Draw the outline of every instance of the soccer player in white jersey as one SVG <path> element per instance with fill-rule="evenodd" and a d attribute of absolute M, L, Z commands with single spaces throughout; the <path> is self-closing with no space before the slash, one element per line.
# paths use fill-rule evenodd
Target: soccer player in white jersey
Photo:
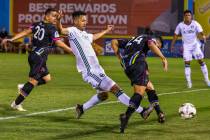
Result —
<path fill-rule="evenodd" d="M 85 13 L 81 11 L 76 11 L 72 14 L 74 25 L 73 27 L 63 28 L 61 22 L 62 13 L 60 11 L 60 15 L 58 15 L 58 27 L 60 30 L 61 34 L 69 36 L 68 37 L 68 39 L 73 52 L 76 58 L 78 72 L 81 73 L 83 80 L 88 83 L 92 85 L 92 87 L 96 89 L 96 94 L 92 97 L 85 103 L 82 105 L 77 104 L 76 109 L 76 117 L 79 119 L 84 112 L 85 111 L 108 98 L 108 93 L 109 91 L 113 93 L 118 99 L 120 102 L 128 106 L 130 98 L 126 95 L 114 81 L 106 75 L 103 69 L 100 65 L 96 55 L 92 47 L 91 43 L 95 40 L 101 37 L 105 34 L 109 32 L 113 29 L 113 25 L 108 25 L 106 29 L 98 33 L 94 34 L 90 34 L 85 31 L 85 29 L 87 22 L 87 18 L 86 13 Z M 147 108 L 142 108 L 141 106 L 136 110 L 136 112 L 140 113 L 143 118 L 146 119 L 149 115 L 153 109 L 153 107 L 151 106 Z"/>
<path fill-rule="evenodd" d="M 210 88 L 210 83 L 208 75 L 208 70 L 206 65 L 203 59 L 204 57 L 203 53 L 201 50 L 201 43 L 199 39 L 203 40 L 203 42 L 206 42 L 206 38 L 203 32 L 203 30 L 201 26 L 197 21 L 193 20 L 192 19 L 192 14 L 190 10 L 186 10 L 185 12 L 184 10 L 184 21 L 178 24 L 175 30 L 174 36 L 171 44 L 171 48 L 173 51 L 174 47 L 174 44 L 180 33 L 182 35 L 183 47 L 183 57 L 185 64 L 185 75 L 187 83 L 187 87 L 190 88 L 192 87 L 191 74 L 190 62 L 192 61 L 192 57 L 194 57 L 195 60 L 198 60 L 199 65 L 200 63 L 201 70 L 203 74 L 206 83 Z"/>

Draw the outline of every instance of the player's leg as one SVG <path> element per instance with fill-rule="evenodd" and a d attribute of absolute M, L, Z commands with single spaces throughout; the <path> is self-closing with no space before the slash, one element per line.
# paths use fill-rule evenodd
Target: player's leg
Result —
<path fill-rule="evenodd" d="M 108 97 L 108 92 L 103 91 L 99 90 L 97 90 L 97 94 L 96 94 L 93 96 L 86 102 L 82 105 L 78 104 L 76 106 L 76 118 L 79 119 L 84 113 L 86 111 L 99 103 L 106 100 Z"/>
<path fill-rule="evenodd" d="M 204 79 L 208 87 L 209 86 L 210 88 L 210 83 L 208 74 L 208 70 L 207 66 L 203 60 L 204 59 L 200 59 L 199 61 L 198 59 L 198 62 L 200 65 L 202 73 L 203 73 Z"/>
<path fill-rule="evenodd" d="M 185 66 L 185 77 L 187 82 L 187 86 L 188 88 L 192 88 L 191 73 L 190 62 L 192 59 L 192 50 L 188 49 L 185 49 L 189 46 L 185 46 L 187 47 L 184 47 L 183 53 L 183 57 Z"/>
<path fill-rule="evenodd" d="M 15 101 L 12 102 L 11 106 L 12 108 L 17 110 L 20 111 L 27 111 L 24 109 L 23 108 L 21 104 L 30 93 L 37 84 L 38 82 L 36 79 L 30 78 L 28 82 L 24 84 L 23 88 L 22 88 L 20 93 L 15 100 Z"/>
<path fill-rule="evenodd" d="M 200 63 L 201 70 L 203 74 L 205 82 L 206 82 L 207 86 L 210 86 L 210 83 L 208 73 L 208 69 L 203 59 L 204 57 L 203 52 L 201 50 L 200 45 L 198 42 L 197 45 L 193 51 L 193 55 L 196 60 L 198 60 L 199 65 Z"/>
<path fill-rule="evenodd" d="M 113 93 L 121 103 L 127 106 L 129 106 L 130 97 L 126 95 L 126 93 L 113 81 L 110 77 L 106 76 L 102 79 L 102 80 L 100 84 L 100 88 L 104 90 L 105 91 L 109 91 Z M 143 109 L 140 105 L 136 110 L 136 112 L 140 113 L 144 110 Z"/>
<path fill-rule="evenodd" d="M 28 58 L 28 60 L 30 67 L 29 77 L 30 77 L 28 82 L 24 84 L 23 88 L 19 91 L 21 91 L 20 93 L 15 100 L 11 105 L 11 107 L 20 111 L 25 111 L 20 108 L 22 108 L 21 104 L 25 99 L 31 92 L 33 89 L 38 83 L 38 79 L 40 79 L 42 77 L 43 73 L 42 71 L 43 65 L 44 64 L 46 63 L 44 59 L 40 56 L 36 55 L 38 54 L 32 53 L 31 53 Z"/>
<path fill-rule="evenodd" d="M 151 81 L 149 81 L 147 85 L 146 92 L 148 96 L 148 99 L 150 103 L 151 104 L 153 105 L 158 116 L 158 122 L 163 123 L 165 122 L 165 116 L 163 112 L 160 107 L 159 102 L 159 100 L 153 85 Z"/>
<path fill-rule="evenodd" d="M 131 116 L 140 105 L 142 99 L 146 88 L 146 86 L 135 85 L 133 86 L 134 88 L 134 93 L 132 97 L 131 97 L 129 102 L 129 106 L 126 111 L 125 113 L 121 114 L 120 115 L 120 132 L 123 133 L 124 133 L 124 129 L 126 128 L 128 121 Z"/>
<path fill-rule="evenodd" d="M 139 63 L 131 66 L 127 69 L 126 70 L 126 74 L 129 78 L 131 81 L 131 86 L 132 84 L 134 89 L 134 93 L 133 95 L 130 99 L 129 103 L 129 107 L 127 109 L 125 113 L 120 115 L 120 122 L 121 120 L 120 131 L 122 133 L 124 133 L 124 130 L 127 125 L 129 119 L 134 112 L 140 105 L 142 99 L 146 89 L 146 87 L 149 81 L 148 72 L 148 67 L 146 62 L 144 61 L 143 61 Z"/>

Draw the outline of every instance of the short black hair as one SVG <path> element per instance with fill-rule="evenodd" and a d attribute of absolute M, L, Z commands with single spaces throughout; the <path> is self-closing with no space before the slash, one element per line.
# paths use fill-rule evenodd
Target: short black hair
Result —
<path fill-rule="evenodd" d="M 76 11 L 72 13 L 72 15 L 73 19 L 74 19 L 80 16 L 83 16 L 88 15 L 84 12 L 82 11 Z"/>
<path fill-rule="evenodd" d="M 45 11 L 45 15 L 47 15 L 51 13 L 52 12 L 57 12 L 57 10 L 53 8 L 49 8 Z"/>
<path fill-rule="evenodd" d="M 187 12 L 188 13 L 192 14 L 191 10 L 185 10 L 184 12 L 184 16 Z"/>

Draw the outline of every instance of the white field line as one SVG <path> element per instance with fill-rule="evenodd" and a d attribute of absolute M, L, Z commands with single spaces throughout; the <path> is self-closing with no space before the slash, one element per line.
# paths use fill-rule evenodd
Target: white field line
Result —
<path fill-rule="evenodd" d="M 5 120 L 15 119 L 18 118 L 27 117 L 39 115 L 44 114 L 59 112 L 61 112 L 75 109 L 75 107 L 70 107 L 68 108 L 58 109 L 46 111 L 38 112 L 31 113 L 22 115 L 11 116 L 7 117 L 0 117 L 0 121 Z M 205 88 L 207 89 L 198 89 L 192 90 L 182 91 L 174 92 L 162 93 L 158 94 L 158 96 L 171 95 L 181 93 L 189 93 L 193 92 L 202 91 L 210 90 L 210 88 Z M 111 104 L 117 103 L 120 101 L 108 101 L 110 102 L 101 103 L 98 105 L 102 105 Z"/>

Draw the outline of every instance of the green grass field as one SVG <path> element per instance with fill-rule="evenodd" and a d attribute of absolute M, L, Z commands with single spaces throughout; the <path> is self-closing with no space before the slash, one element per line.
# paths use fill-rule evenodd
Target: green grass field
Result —
<path fill-rule="evenodd" d="M 155 112 L 145 121 L 137 114 L 132 116 L 125 134 L 119 134 L 119 114 L 126 110 L 125 106 L 117 102 L 115 97 L 110 94 L 110 98 L 106 101 L 107 104 L 100 105 L 88 110 L 80 120 L 75 119 L 73 106 L 78 103 L 82 103 L 89 99 L 95 92 L 90 85 L 83 82 L 81 76 L 77 71 L 75 65 L 75 60 L 72 56 L 64 55 L 49 55 L 48 66 L 53 79 L 49 84 L 35 88 L 28 98 L 24 101 L 24 106 L 27 112 L 17 112 L 10 109 L 10 105 L 17 95 L 17 84 L 26 82 L 29 68 L 27 62 L 27 55 L 5 54 L 0 54 L 0 140 L 46 140 L 68 139 L 95 140 L 129 140 L 189 140 L 210 140 L 210 90 L 203 81 L 203 77 L 201 73 L 199 65 L 194 60 L 191 67 L 192 71 L 193 89 L 187 89 L 185 84 L 183 63 L 182 59 L 168 59 L 169 63 L 169 70 L 167 73 L 163 72 L 162 65 L 158 58 L 148 58 L 151 76 L 150 78 L 153 82 L 158 93 L 161 105 L 166 114 L 166 124 L 158 124 Z M 109 57 L 100 56 L 99 59 L 107 74 L 120 85 L 123 90 L 130 96 L 133 94 L 130 84 L 116 58 L 111 56 Z M 181 104 L 186 102 L 193 103 L 197 109 L 197 115 L 195 118 L 188 120 L 181 119 L 178 114 L 178 109 Z M 143 99 L 142 105 L 148 105 L 147 99 Z M 210 60 L 206 60 L 207 65 L 210 67 Z"/>

